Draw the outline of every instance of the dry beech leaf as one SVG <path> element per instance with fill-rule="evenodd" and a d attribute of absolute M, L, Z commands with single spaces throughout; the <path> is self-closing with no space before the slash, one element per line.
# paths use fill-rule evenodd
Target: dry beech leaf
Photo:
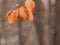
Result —
<path fill-rule="evenodd" d="M 35 4 L 33 0 L 26 0 L 25 5 L 28 9 L 33 10 L 35 8 Z"/>
<path fill-rule="evenodd" d="M 32 21 L 33 21 L 33 14 L 31 10 L 28 11 L 29 16 L 29 20 Z"/>
<path fill-rule="evenodd" d="M 23 20 L 30 19 L 28 20 L 33 21 L 33 17 L 32 10 L 34 9 L 35 5 L 35 4 L 32 0 L 28 1 L 30 0 L 26 0 L 25 5 L 26 6 L 20 6 L 13 10 L 11 10 L 7 13 L 6 17 L 9 23 L 12 24 L 14 23 L 17 18 L 21 21 Z"/>
<path fill-rule="evenodd" d="M 17 14 L 16 10 L 13 10 L 8 12 L 6 17 L 9 23 L 11 24 L 15 23 L 14 22 L 17 18 L 18 12 Z"/>
<path fill-rule="evenodd" d="M 28 19 L 29 16 L 27 12 L 28 11 L 25 7 L 22 6 L 19 8 L 19 16 L 18 16 L 20 20 L 22 19 L 22 20 Z M 20 18 L 22 18 L 20 19 Z"/>
<path fill-rule="evenodd" d="M 8 17 L 12 12 L 14 10 L 10 10 L 7 14 L 6 17 L 8 20 Z"/>
<path fill-rule="evenodd" d="M 22 6 L 19 8 L 19 14 L 18 18 L 19 20 L 23 20 L 30 19 L 28 20 L 33 21 L 33 15 L 31 10 L 29 10 L 26 8 Z"/>

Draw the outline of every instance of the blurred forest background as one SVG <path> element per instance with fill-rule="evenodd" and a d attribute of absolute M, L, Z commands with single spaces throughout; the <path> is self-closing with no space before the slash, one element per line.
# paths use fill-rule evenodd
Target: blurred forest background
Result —
<path fill-rule="evenodd" d="M 60 45 L 60 0 L 33 0 L 36 4 L 36 6 L 33 12 L 34 16 L 34 22 L 31 22 L 26 20 L 21 22 L 17 20 L 13 25 L 10 25 L 7 21 L 5 17 L 7 12 L 10 10 L 15 8 L 17 3 L 19 3 L 17 4 L 21 3 L 22 0 L 0 0 L 0 45 Z"/>

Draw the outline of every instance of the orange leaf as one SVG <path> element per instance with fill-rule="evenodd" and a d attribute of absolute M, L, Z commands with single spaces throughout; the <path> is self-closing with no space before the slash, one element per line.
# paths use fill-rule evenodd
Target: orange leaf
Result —
<path fill-rule="evenodd" d="M 17 18 L 21 21 L 23 20 L 30 19 L 28 20 L 33 21 L 33 16 L 32 11 L 35 6 L 35 3 L 31 0 L 30 1 L 26 1 L 25 4 L 25 6 L 17 6 L 19 7 L 14 10 L 10 10 L 7 14 L 6 17 L 9 23 L 12 24 L 14 23 Z"/>
<path fill-rule="evenodd" d="M 28 15 L 26 11 L 28 10 L 26 8 L 22 6 L 22 7 L 19 8 L 19 16 L 20 18 L 26 20 L 24 19 L 28 19 Z"/>
<path fill-rule="evenodd" d="M 8 12 L 6 17 L 9 23 L 11 24 L 15 23 L 14 22 L 17 18 L 18 12 L 17 14 L 15 10 L 13 10 Z"/>
<path fill-rule="evenodd" d="M 35 8 L 35 4 L 33 0 L 26 0 L 25 4 L 25 8 L 26 7 L 31 10 L 33 10 Z"/>
<path fill-rule="evenodd" d="M 29 20 L 32 21 L 33 21 L 33 14 L 31 10 L 28 10 Z"/>
<path fill-rule="evenodd" d="M 7 17 L 11 15 L 9 14 L 11 14 L 13 10 L 11 10 L 7 13 L 6 18 L 7 19 L 9 18 Z"/>

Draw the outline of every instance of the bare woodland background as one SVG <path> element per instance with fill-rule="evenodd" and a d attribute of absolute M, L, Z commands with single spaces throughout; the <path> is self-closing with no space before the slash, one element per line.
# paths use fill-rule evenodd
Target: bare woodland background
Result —
<path fill-rule="evenodd" d="M 33 12 L 34 16 L 34 22 L 26 21 L 28 20 L 24 21 L 21 22 L 17 20 L 13 25 L 10 25 L 7 21 L 5 17 L 7 12 L 10 10 L 15 8 L 17 6 L 14 4 L 19 3 L 21 3 L 21 0 L 0 0 L 0 45 L 60 45 L 60 0 L 34 0 L 36 4 L 36 6 Z"/>

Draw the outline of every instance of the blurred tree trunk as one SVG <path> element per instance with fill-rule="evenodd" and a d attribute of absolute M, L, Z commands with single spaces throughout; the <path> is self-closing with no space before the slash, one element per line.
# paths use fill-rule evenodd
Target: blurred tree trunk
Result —
<path fill-rule="evenodd" d="M 18 20 L 18 25 L 20 30 L 19 35 L 20 33 L 20 45 L 39 45 L 38 37 L 36 31 L 36 29 L 34 28 L 36 28 L 33 22 L 31 22 L 27 20 L 28 21 L 25 20 L 21 22 L 19 21 Z M 23 5 L 25 1 L 24 0 L 20 0 L 20 4 Z M 23 2 L 22 3 L 22 1 L 23 1 Z M 18 3 L 19 3 L 19 2 L 18 1 Z"/>
<path fill-rule="evenodd" d="M 38 35 L 39 43 L 39 45 L 43 45 L 42 38 L 43 34 L 42 25 L 42 20 L 44 13 L 43 15 L 44 11 L 44 5 L 42 1 L 40 0 L 34 0 L 36 5 L 34 12 L 33 10 L 34 14 L 34 20 L 36 27 L 37 31 L 36 29 Z"/>
<path fill-rule="evenodd" d="M 49 0 L 49 18 L 50 30 L 49 29 L 50 35 L 49 34 L 50 37 L 50 45 L 54 45 L 54 40 L 55 28 L 55 1 L 57 0 Z"/>
<path fill-rule="evenodd" d="M 33 22 L 28 21 L 30 20 L 24 20 L 26 21 L 22 21 L 21 24 L 21 31 L 20 29 L 21 33 L 20 31 L 21 39 L 21 45 L 39 45 L 38 36 L 37 38 L 36 28 L 34 24 L 33 23 Z"/>
<path fill-rule="evenodd" d="M 55 30 L 56 30 L 55 34 L 55 38 L 54 42 L 55 44 L 53 45 L 60 45 L 60 0 L 56 0 L 56 6 L 55 15 L 56 13 L 55 18 L 56 18 L 55 23 Z"/>
<path fill-rule="evenodd" d="M 44 11 L 43 22 L 42 21 L 43 25 L 43 31 L 44 33 L 43 38 L 43 42 L 44 44 L 42 45 L 50 45 L 50 38 L 49 25 L 49 3 L 48 5 L 49 1 L 50 0 L 42 0 L 44 4 L 44 9 L 45 7 Z"/>
<path fill-rule="evenodd" d="M 49 35 L 50 35 L 49 30 L 49 6 L 48 1 L 50 0 L 35 0 L 36 6 L 35 10 L 34 11 L 34 17 L 36 18 L 34 18 L 36 26 L 39 39 L 40 44 L 43 45 L 49 45 L 50 43 L 49 38 L 50 40 Z"/>

